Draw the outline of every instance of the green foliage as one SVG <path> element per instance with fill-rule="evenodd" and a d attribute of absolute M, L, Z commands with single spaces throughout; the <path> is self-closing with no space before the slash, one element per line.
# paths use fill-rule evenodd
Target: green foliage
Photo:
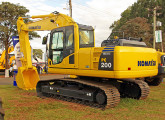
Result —
<path fill-rule="evenodd" d="M 12 41 L 12 36 L 14 36 L 18 35 L 17 32 L 17 20 L 19 16 L 23 17 L 27 16 L 25 15 L 30 11 L 23 6 L 18 5 L 20 4 L 15 4 L 8 2 L 2 2 L 0 5 L 0 43 L 5 46 L 5 50 L 7 50 L 10 45 L 11 47 Z M 41 37 L 35 32 L 30 32 L 33 37 Z M 6 61 L 8 61 L 8 52 L 6 52 Z M 6 68 L 9 68 L 8 62 L 6 62 Z"/>
<path fill-rule="evenodd" d="M 26 16 L 24 15 L 30 11 L 24 7 L 19 5 L 20 4 L 14 4 L 7 2 L 2 2 L 2 4 L 0 4 L 0 31 L 1 31 L 0 40 L 3 40 L 5 42 L 9 42 L 8 44 L 12 43 L 11 42 L 11 38 L 12 36 L 17 34 L 17 29 L 16 25 L 18 17 L 21 16 Z"/>
<path fill-rule="evenodd" d="M 20 16 L 25 16 L 26 13 L 30 11 L 24 7 L 19 5 L 20 4 L 14 4 L 7 2 L 2 2 L 2 4 L 0 4 L 0 12 L 1 10 L 0 15 L 0 40 L 3 45 L 4 45 L 6 50 L 8 50 L 8 47 L 11 45 L 12 41 L 11 37 L 16 35 L 17 33 L 17 28 L 16 24 L 17 22 L 17 18 Z M 8 52 L 6 52 L 6 61 L 8 61 L 9 55 L 8 57 Z M 8 62 L 6 62 L 6 66 L 5 67 L 6 69 L 9 68 Z"/>
<path fill-rule="evenodd" d="M 11 37 L 17 35 L 17 21 L 18 17 L 25 17 L 26 15 L 26 14 L 30 11 L 23 6 L 18 5 L 20 4 L 14 4 L 7 2 L 2 2 L 2 4 L 0 4 L 0 12 L 1 10 L 0 15 L 0 40 L 4 42 L 8 42 L 5 44 L 9 44 L 9 46 L 12 41 L 11 42 Z M 29 35 L 32 35 L 34 37 L 41 37 L 35 32 L 30 32 Z"/>
<path fill-rule="evenodd" d="M 29 39 L 33 39 L 31 37 L 33 37 L 40 38 L 41 36 L 36 33 L 38 32 L 33 32 L 35 31 L 31 32 L 33 31 L 29 31 L 29 35 L 31 36 Z"/>
<path fill-rule="evenodd" d="M 128 37 L 140 37 L 145 38 L 144 41 L 145 42 L 151 47 L 151 43 L 150 45 L 148 44 L 153 42 L 150 39 L 154 38 L 153 37 L 153 28 L 151 27 L 150 28 L 149 32 L 148 29 L 149 24 L 152 26 L 153 20 L 153 8 L 157 6 L 157 13 L 161 13 L 161 14 L 157 16 L 157 21 L 161 21 L 163 26 L 160 28 L 158 28 L 163 30 L 163 34 L 165 31 L 165 9 L 163 9 L 165 5 L 165 1 L 163 0 L 138 0 L 138 1 L 133 4 L 133 5 L 129 7 L 121 14 L 121 18 L 117 21 L 114 22 L 110 27 L 112 30 L 111 39 L 113 36 L 117 36 L 121 37 L 121 33 L 120 35 L 119 32 L 126 32 L 125 34 L 125 36 L 132 35 Z M 139 29 L 138 28 L 139 33 L 143 33 L 144 31 L 143 29 L 147 29 L 147 31 L 146 32 L 148 33 L 144 34 L 138 34 L 137 36 L 137 28 L 135 31 L 131 31 L 135 29 L 131 29 L 136 26 L 137 26 L 137 23 L 135 26 L 135 23 L 132 23 L 133 26 L 129 26 L 131 25 L 130 22 L 132 21 L 136 22 L 137 19 L 141 19 L 140 18 L 144 19 L 145 18 L 146 20 L 143 22 L 138 23 L 138 27 L 139 26 L 143 27 Z M 147 27 L 148 28 L 145 28 L 146 26 L 143 26 L 144 24 L 145 21 L 145 25 L 147 25 Z M 126 31 L 126 28 L 130 30 L 128 30 Z M 146 34 L 147 34 L 148 36 L 146 38 Z M 130 32 L 132 33 L 128 33 L 128 31 Z M 115 32 L 118 31 L 118 33 Z M 149 36 L 148 34 L 150 34 Z M 148 41 L 150 40 L 150 42 Z M 159 48 L 158 46 L 157 48 Z M 133 20 L 134 19 L 136 20 Z M 140 31 L 141 30 L 143 31 Z M 136 33 L 133 33 L 134 32 Z"/>
<path fill-rule="evenodd" d="M 148 47 L 152 47 L 152 41 L 151 43 L 150 39 L 152 36 L 150 29 L 151 31 L 151 25 L 149 24 L 147 19 L 145 18 L 137 17 L 133 19 L 131 19 L 124 24 L 119 30 L 124 32 L 125 36 L 125 37 L 129 37 L 132 36 L 136 38 L 140 38 L 139 37 L 143 38 L 143 41 L 144 39 Z"/>
<path fill-rule="evenodd" d="M 42 55 L 43 51 L 40 49 L 33 49 L 33 52 L 34 56 L 39 58 L 42 59 Z"/>

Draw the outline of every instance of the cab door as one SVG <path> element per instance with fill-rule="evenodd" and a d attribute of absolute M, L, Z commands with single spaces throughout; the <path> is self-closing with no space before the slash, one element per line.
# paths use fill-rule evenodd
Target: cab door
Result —
<path fill-rule="evenodd" d="M 64 52 L 63 55 L 65 59 L 66 57 L 66 65 L 70 67 L 71 67 L 75 64 L 74 59 L 74 27 L 72 26 L 67 26 L 69 27 L 65 27 L 65 33 L 64 48 Z"/>
<path fill-rule="evenodd" d="M 50 42 L 49 49 L 50 47 L 49 53 L 50 63 L 52 67 L 67 68 L 74 68 L 74 27 L 72 26 L 68 26 L 66 27 L 58 28 L 54 30 L 51 33 Z"/>
<path fill-rule="evenodd" d="M 51 32 L 49 47 L 49 60 L 50 58 L 49 64 L 52 66 L 57 65 L 62 63 L 63 59 L 64 42 L 64 29 L 62 28 L 58 29 L 56 29 Z"/>

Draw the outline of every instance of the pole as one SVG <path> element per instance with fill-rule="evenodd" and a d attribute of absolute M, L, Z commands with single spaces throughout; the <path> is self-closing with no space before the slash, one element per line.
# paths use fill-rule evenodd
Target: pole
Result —
<path fill-rule="evenodd" d="M 71 0 L 69 0 L 69 5 L 70 17 L 72 17 L 72 4 Z"/>
<path fill-rule="evenodd" d="M 161 42 L 162 52 L 164 52 L 163 45 L 163 41 Z"/>
<path fill-rule="evenodd" d="M 156 39 L 155 35 L 156 27 L 156 6 L 154 9 L 153 22 L 153 47 L 155 50 L 155 43 Z"/>

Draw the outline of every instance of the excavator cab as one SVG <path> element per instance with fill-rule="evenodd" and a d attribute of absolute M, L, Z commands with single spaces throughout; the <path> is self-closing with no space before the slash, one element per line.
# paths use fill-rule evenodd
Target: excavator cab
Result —
<path fill-rule="evenodd" d="M 68 27 L 64 27 L 56 29 L 52 31 L 50 37 L 49 52 L 49 56 L 52 62 L 51 61 L 50 65 L 54 65 L 59 64 L 63 61 L 64 58 L 74 53 L 74 42 L 73 33 L 74 35 L 73 30 L 74 32 L 73 27 L 74 26 L 70 26 Z M 74 58 L 73 56 L 72 60 Z"/>
<path fill-rule="evenodd" d="M 78 24 L 78 27 L 70 26 L 63 27 L 57 28 L 51 31 L 49 43 L 47 43 L 48 39 L 48 37 L 44 37 L 42 42 L 43 44 L 47 44 L 49 49 L 49 54 L 48 65 L 53 67 L 62 68 L 76 68 L 76 66 L 78 66 L 76 61 L 77 59 L 75 58 L 79 55 L 75 52 L 78 50 L 82 48 L 85 48 L 94 47 L 94 31 L 93 27 L 89 26 L 83 25 Z M 76 32 L 78 33 L 75 33 Z"/>

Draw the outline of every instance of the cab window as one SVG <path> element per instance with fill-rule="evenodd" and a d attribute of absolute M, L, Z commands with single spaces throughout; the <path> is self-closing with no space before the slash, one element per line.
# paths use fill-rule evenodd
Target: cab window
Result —
<path fill-rule="evenodd" d="M 53 64 L 57 64 L 62 62 L 63 58 L 63 52 L 61 51 L 53 51 L 53 62 L 52 60 Z"/>
<path fill-rule="evenodd" d="M 63 38 L 64 40 L 63 36 L 63 32 L 55 32 L 54 34 L 53 32 L 52 39 L 51 44 L 52 42 L 51 47 L 52 52 L 51 50 L 52 58 L 51 56 L 52 60 L 52 63 L 55 64 L 61 63 L 63 59 L 63 40 L 64 42 Z"/>
<path fill-rule="evenodd" d="M 80 42 L 79 40 L 80 46 L 80 48 L 85 47 L 94 47 L 94 34 L 93 30 L 86 30 L 80 29 L 79 32 L 79 38 Z"/>
<path fill-rule="evenodd" d="M 63 49 L 63 32 L 55 32 L 54 34 L 53 32 L 52 45 L 52 49 Z"/>
<path fill-rule="evenodd" d="M 73 29 L 69 28 L 71 29 L 67 29 L 66 32 L 66 42 L 65 40 L 66 49 L 74 46 L 74 42 Z"/>

